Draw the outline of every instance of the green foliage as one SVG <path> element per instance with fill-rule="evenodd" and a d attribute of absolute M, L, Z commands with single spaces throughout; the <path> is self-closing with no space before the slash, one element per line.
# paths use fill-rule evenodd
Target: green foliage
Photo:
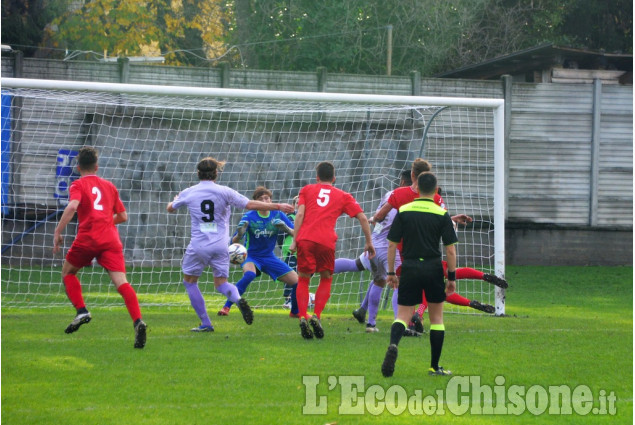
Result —
<path fill-rule="evenodd" d="M 303 0 L 294 1 L 270 0 L 249 3 L 250 7 L 246 9 L 244 0 L 236 0 L 233 28 L 228 34 L 228 44 L 237 45 L 241 52 L 240 61 L 234 65 L 268 69 L 312 71 L 320 65 L 332 72 L 385 74 L 387 70 L 387 25 L 393 25 L 392 73 L 404 75 L 417 69 L 425 76 L 488 59 L 547 42 L 568 46 L 613 49 L 632 52 L 632 5 L 626 1 L 608 2 L 601 0 L 535 0 L 531 2 L 516 0 L 429 0 L 425 2 L 394 0 L 352 0 L 348 1 L 326 0 L 318 2 Z"/>
<path fill-rule="evenodd" d="M 383 379 L 379 370 L 387 344 L 392 312 L 380 311 L 378 334 L 368 334 L 350 315 L 350 310 L 326 309 L 323 320 L 326 336 L 323 340 L 302 341 L 296 320 L 287 318 L 287 311 L 256 311 L 254 325 L 246 326 L 236 311 L 226 317 L 212 316 L 216 331 L 210 334 L 194 334 L 188 329 L 198 324 L 192 309 L 159 307 L 143 308 L 144 318 L 149 325 L 148 344 L 144 350 L 133 350 L 133 329 L 125 308 L 93 309 L 93 320 L 71 336 L 62 332 L 73 315 L 71 308 L 42 310 L 2 308 L 2 419 L 12 424 L 89 423 L 109 424 L 276 423 L 392 423 L 408 424 L 426 420 L 406 413 L 395 417 L 386 412 L 378 416 L 339 416 L 338 407 L 342 401 L 339 387 L 327 390 L 328 376 L 364 376 L 366 388 L 376 384 L 385 389 L 399 384 L 410 394 L 419 389 L 425 395 L 444 389 L 448 379 L 432 378 L 425 374 L 429 352 L 427 337 L 401 339 L 395 376 Z M 508 267 L 506 276 L 511 286 L 507 293 L 507 317 L 449 314 L 445 315 L 446 335 L 441 364 L 461 375 L 479 376 L 482 383 L 492 385 L 497 376 L 504 376 L 506 386 L 588 385 L 596 397 L 600 390 L 616 393 L 617 416 L 548 415 L 475 415 L 431 417 L 437 423 L 484 424 L 570 423 L 574 424 L 633 423 L 632 328 L 633 301 L 633 267 Z M 321 416 L 302 416 L 302 407 L 306 402 L 306 390 L 302 383 L 302 375 L 319 375 L 318 396 L 327 396 L 328 414 Z"/>
<path fill-rule="evenodd" d="M 21 50 L 28 56 L 33 55 L 42 40 L 45 26 L 61 13 L 62 7 L 57 1 L 52 1 L 48 2 L 41 0 L 12 0 L 10 1 L 2 1 L 1 6 L 1 38 L 3 44 L 10 44 L 14 45 L 16 49 Z"/>
<path fill-rule="evenodd" d="M 56 17 L 47 28 L 44 45 L 72 50 L 94 51 L 99 54 L 105 52 L 110 56 L 136 56 L 166 54 L 166 62 L 170 64 L 193 64 L 198 62 L 214 44 L 222 31 L 222 27 L 219 14 L 223 14 L 218 0 L 197 1 L 189 0 L 175 2 L 171 0 L 133 1 L 105 0 L 95 0 L 84 3 L 80 8 L 66 7 L 65 12 Z"/>
<path fill-rule="evenodd" d="M 386 74 L 388 54 L 387 27 L 392 24 L 392 75 L 403 75 L 417 69 L 424 77 L 549 42 L 563 46 L 632 53 L 632 2 L 627 0 L 445 0 L 410 1 L 398 0 L 258 0 L 203 0 L 165 0 L 137 1 L 99 0 L 87 1 L 79 8 L 71 0 L 28 0 L 3 2 L 2 43 L 37 44 L 46 25 L 45 46 L 129 56 L 163 52 L 169 64 L 206 64 L 219 58 L 229 61 L 234 67 L 300 71 L 313 71 L 323 65 L 329 72 L 373 74 Z"/>
<path fill-rule="evenodd" d="M 139 55 L 141 46 L 151 42 L 162 36 L 155 26 L 157 9 L 152 3 L 164 3 L 163 1 L 147 2 L 122 2 L 114 0 L 98 0 L 85 3 L 80 9 L 69 10 L 61 16 L 54 20 L 48 32 L 48 42 L 54 46 L 78 50 L 95 51 L 99 53 L 106 51 L 110 56 L 125 55 Z"/>
<path fill-rule="evenodd" d="M 614 52 L 633 53 L 633 2 L 629 0 L 596 1 L 592 0 L 580 0 L 572 3 L 563 18 L 562 27 L 568 36 L 572 38 L 572 44 L 578 47 L 584 47 L 596 50 L 604 50 L 608 52 Z"/>

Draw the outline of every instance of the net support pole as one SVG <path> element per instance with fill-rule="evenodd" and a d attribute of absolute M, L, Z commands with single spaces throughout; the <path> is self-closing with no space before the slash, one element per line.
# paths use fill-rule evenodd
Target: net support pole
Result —
<path fill-rule="evenodd" d="M 505 171 L 504 109 L 504 103 L 494 109 L 494 231 L 494 252 L 495 272 L 497 276 L 505 278 Z M 505 313 L 505 299 L 506 301 L 505 289 L 497 287 L 495 289 L 495 316 L 503 316 Z"/>

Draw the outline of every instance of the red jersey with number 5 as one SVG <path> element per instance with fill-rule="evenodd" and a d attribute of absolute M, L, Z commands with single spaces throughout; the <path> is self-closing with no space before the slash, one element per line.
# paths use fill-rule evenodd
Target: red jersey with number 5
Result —
<path fill-rule="evenodd" d="M 358 214 L 363 211 L 352 195 L 331 185 L 318 183 L 305 186 L 301 189 L 299 196 L 299 205 L 304 205 L 305 209 L 304 218 L 297 237 L 297 241 L 308 240 L 335 249 L 336 242 L 338 237 L 335 231 L 335 224 L 340 215 L 345 213 L 351 217 L 355 217 Z"/>
<path fill-rule="evenodd" d="M 82 244 L 90 244 L 95 247 L 116 243 L 121 244 L 118 232 L 113 219 L 114 214 L 125 211 L 125 208 L 113 183 L 96 175 L 86 175 L 74 181 L 71 185 L 69 192 L 69 201 L 78 200 L 79 202 L 77 213 L 79 225 L 75 242 Z"/>

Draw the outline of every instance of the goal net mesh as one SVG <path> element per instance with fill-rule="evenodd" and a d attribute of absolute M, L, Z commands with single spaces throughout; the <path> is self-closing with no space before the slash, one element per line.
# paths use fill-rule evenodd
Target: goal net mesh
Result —
<path fill-rule="evenodd" d="M 228 162 L 217 183 L 229 186 L 250 198 L 255 186 L 264 185 L 272 191 L 274 202 L 290 202 L 304 185 L 315 182 L 315 166 L 321 161 L 330 160 L 336 167 L 336 186 L 353 194 L 369 218 L 378 207 L 382 195 L 398 186 L 400 171 L 409 169 L 414 159 L 421 156 L 431 162 L 451 214 L 466 213 L 475 219 L 471 225 L 459 228 L 458 264 L 494 274 L 493 200 L 494 172 L 493 110 L 487 108 L 399 105 L 242 99 L 228 97 L 168 96 L 100 92 L 23 89 L 3 89 L 2 140 L 2 302 L 4 306 L 34 307 L 70 306 L 61 279 L 61 263 L 76 234 L 76 218 L 66 227 L 63 254 L 52 255 L 53 231 L 68 198 L 68 187 L 75 177 L 74 157 L 81 146 L 90 145 L 100 150 L 99 175 L 116 184 L 129 215 L 129 221 L 118 226 L 124 249 L 128 277 L 143 305 L 190 305 L 182 283 L 180 263 L 189 239 L 190 225 L 188 212 L 166 213 L 166 205 L 180 191 L 198 182 L 195 167 L 200 158 L 211 156 Z M 103 269 L 97 263 L 78 273 L 88 306 L 121 306 L 122 300 Z M 371 279 L 370 272 L 337 274 L 332 287 L 332 296 L 327 308 L 357 306 Z M 356 258 L 363 252 L 364 240 L 358 221 L 343 215 L 337 223 L 338 244 L 335 258 Z M 284 285 L 263 275 L 253 281 L 245 296 L 254 307 L 282 308 Z M 460 280 L 457 292 L 468 298 L 494 304 L 494 287 L 481 280 Z M 211 314 L 226 300 L 214 290 L 210 269 L 199 280 Z M 233 265 L 230 280 L 235 283 L 241 276 L 241 270 Z M 244 211 L 233 211 L 231 223 L 235 227 Z M 311 292 L 315 292 L 318 277 L 311 280 Z M 454 306 L 455 312 L 469 310 Z"/>

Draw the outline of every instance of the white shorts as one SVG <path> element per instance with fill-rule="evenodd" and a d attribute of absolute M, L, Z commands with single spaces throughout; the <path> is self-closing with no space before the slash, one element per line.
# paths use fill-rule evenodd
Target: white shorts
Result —
<path fill-rule="evenodd" d="M 378 249 L 374 258 L 369 259 L 367 253 L 362 253 L 359 258 L 364 268 L 372 273 L 373 279 L 376 282 L 382 280 L 386 280 L 388 268 L 387 249 Z M 395 271 L 401 264 L 401 260 L 399 252 L 397 250 L 395 258 Z"/>
<path fill-rule="evenodd" d="M 199 277 L 207 266 L 212 267 L 212 272 L 214 277 L 229 277 L 229 254 L 226 246 L 221 244 L 215 247 L 211 246 L 206 249 L 195 248 L 190 244 L 187 248 L 182 261 L 182 269 L 184 274 Z"/>

